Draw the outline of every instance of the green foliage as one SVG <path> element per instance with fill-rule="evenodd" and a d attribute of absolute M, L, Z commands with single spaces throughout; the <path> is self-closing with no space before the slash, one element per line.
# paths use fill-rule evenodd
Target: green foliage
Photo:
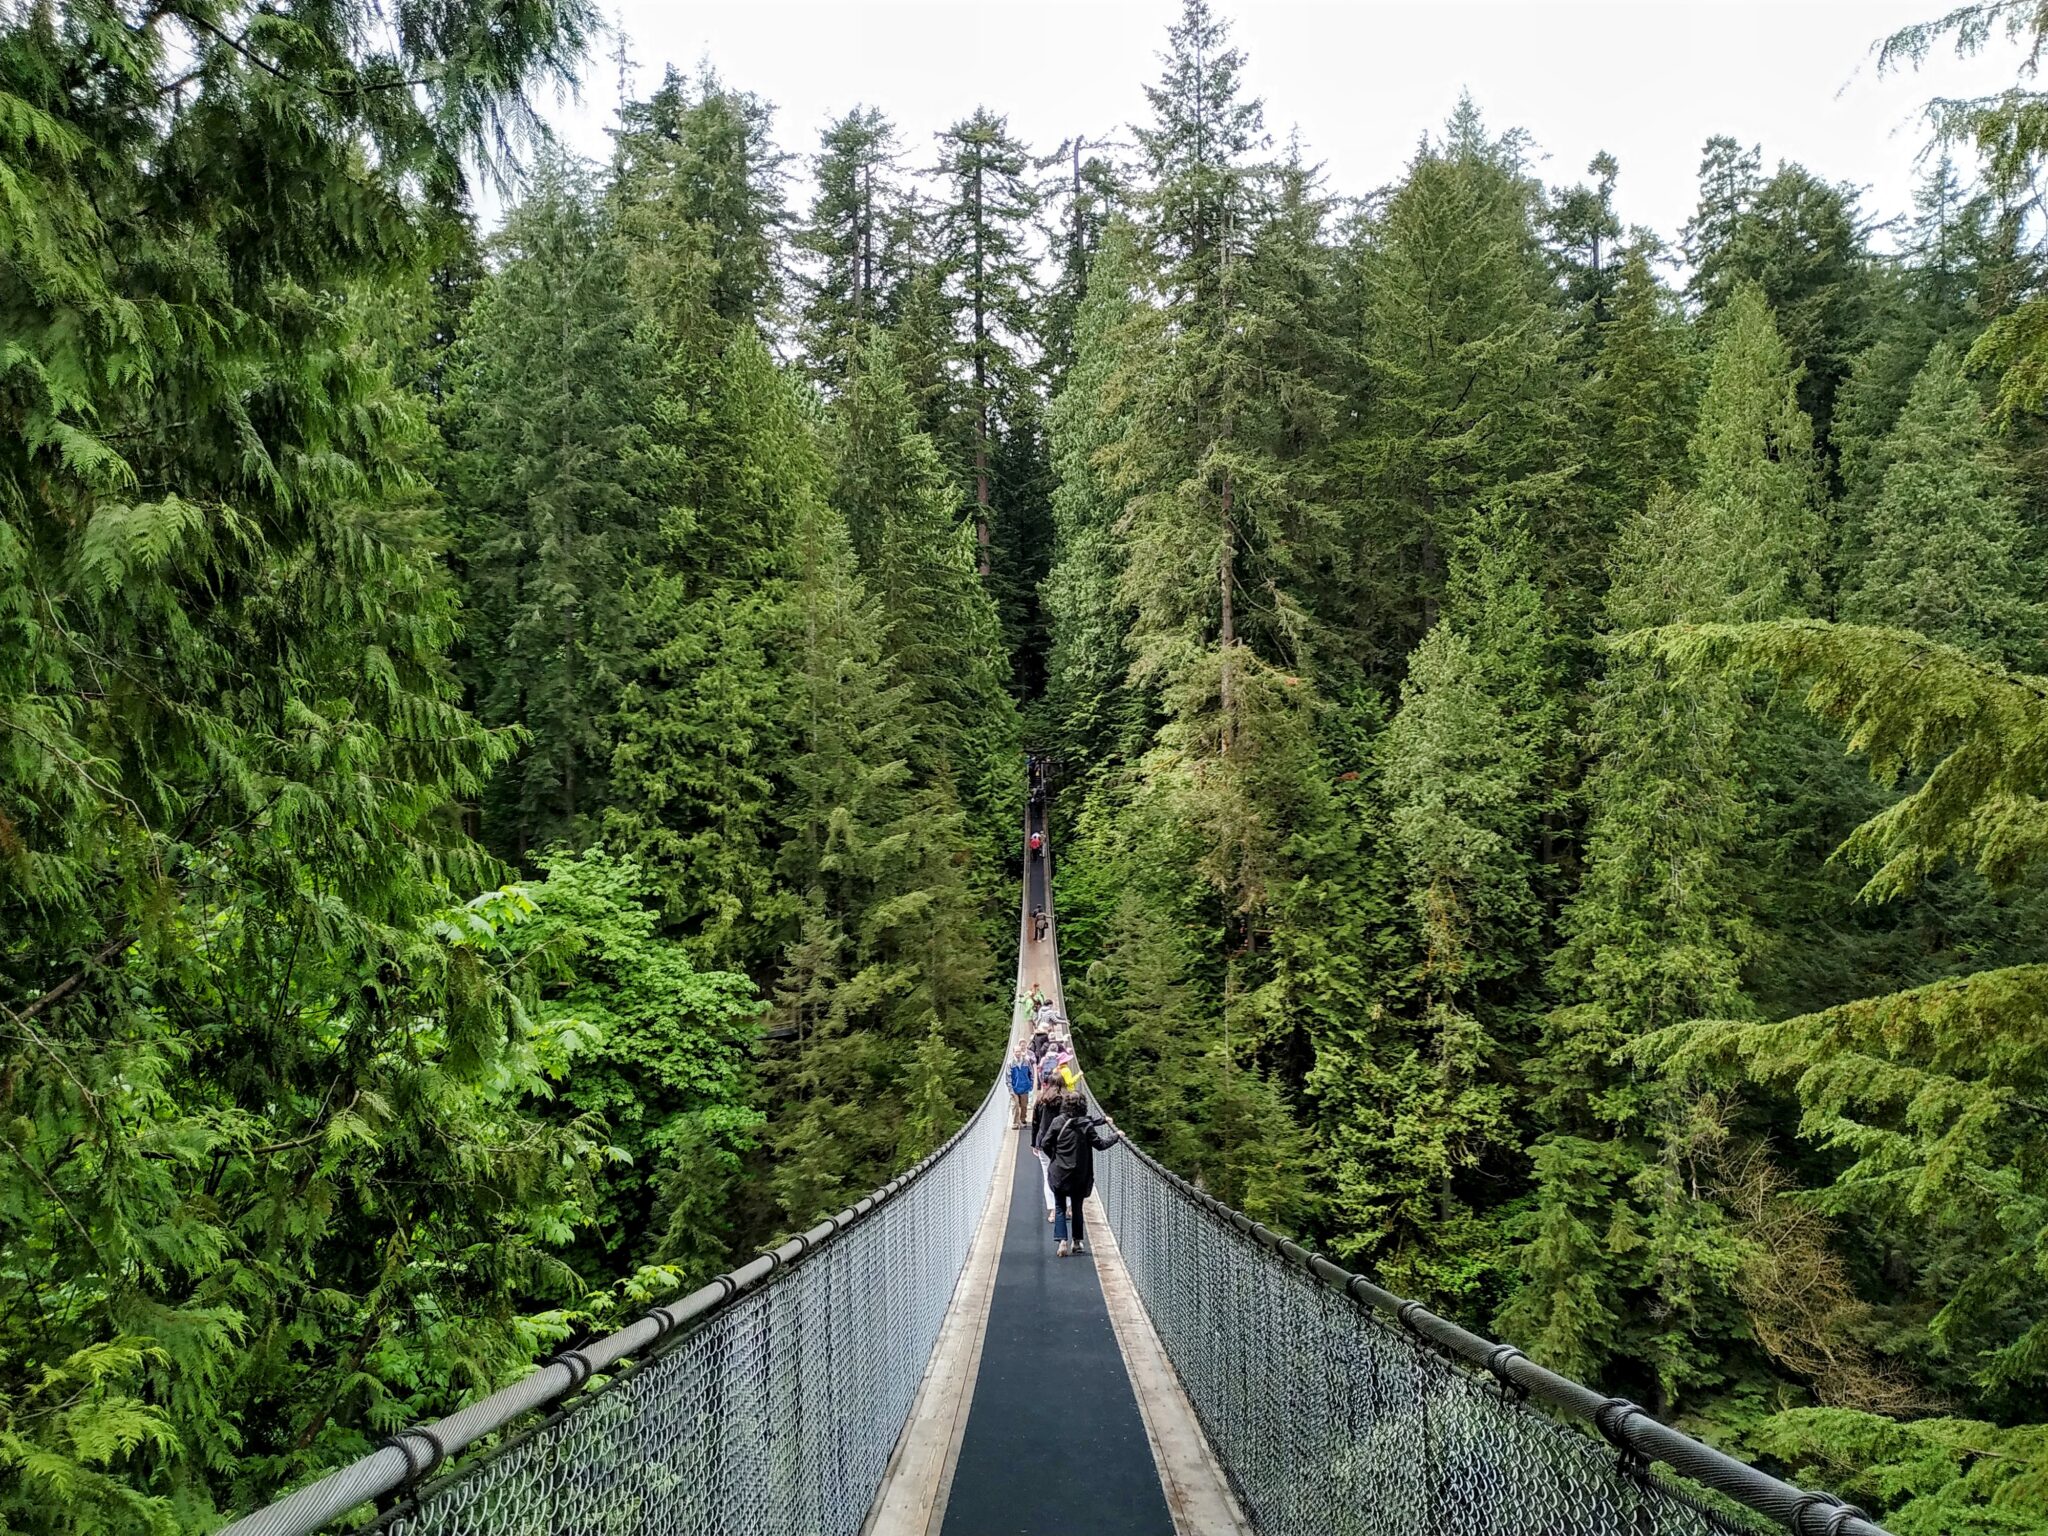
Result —
<path fill-rule="evenodd" d="M 1738 685 L 1726 680 L 1679 690 L 1660 668 L 1623 653 L 1596 688 L 1589 725 L 1598 757 L 1587 783 L 1586 872 L 1566 917 L 1551 984 L 1564 1002 L 1548 1015 L 1530 1073 L 1540 1088 L 1534 1103 L 1552 1127 L 1537 1144 L 1538 1203 L 1525 1235 L 1523 1286 L 1502 1314 L 1502 1326 L 1564 1370 L 1593 1374 L 1615 1354 L 1645 1362 L 1660 1401 L 1715 1378 L 1707 1339 L 1735 1329 L 1726 1284 L 1736 1264 L 1724 1218 L 1698 1194 L 1704 1161 L 1720 1150 L 1711 1108 L 1627 1069 L 1623 1054 L 1641 1034 L 1682 1018 L 1747 1013 L 1743 971 L 1754 947 L 1753 876 L 1741 854 L 1755 804 Z M 1695 487 L 1682 499 L 1660 492 L 1622 535 L 1606 605 L 1612 624 L 1622 632 L 1682 618 L 1782 613 L 1797 602 L 1818 549 L 1811 433 L 1793 395 L 1794 372 L 1758 293 L 1738 291 L 1720 325 L 1691 451 Z"/>
<path fill-rule="evenodd" d="M 919 429 L 908 391 L 886 336 L 870 342 L 832 415 L 832 498 L 849 524 L 866 582 L 881 607 L 890 658 L 911 687 L 926 725 L 915 757 L 919 773 L 947 772 L 967 790 L 978 810 L 1014 803 L 1015 715 L 1004 691 L 1006 664 L 993 604 L 975 577 L 976 545 L 956 518 L 953 485 L 930 438 Z"/>
<path fill-rule="evenodd" d="M 1755 1448 L 1788 1464 L 1802 1480 L 1838 1489 L 1843 1497 L 1884 1511 L 1884 1525 L 1898 1536 L 2034 1536 L 2048 1528 L 2048 1444 L 2039 1425 L 2006 1428 L 1980 1420 L 1933 1416 L 1904 1424 L 1883 1416 L 1836 1408 L 1804 1408 L 1775 1413 L 1747 1437 Z"/>
<path fill-rule="evenodd" d="M 1689 290 L 1713 326 L 1721 310 L 1746 285 L 1759 287 L 1800 370 L 1797 396 L 1825 453 L 1829 443 L 1836 398 L 1852 359 L 1864 344 L 1870 316 L 1871 264 L 1866 245 L 1866 226 L 1852 187 L 1828 184 L 1798 165 L 1783 163 L 1769 180 L 1760 178 L 1760 153 L 1741 151 L 1731 139 L 1710 138 L 1702 164 L 1699 208 L 1685 232 L 1685 253 L 1694 270 Z"/>
<path fill-rule="evenodd" d="M 609 1128 L 609 1156 L 617 1162 L 600 1188 L 580 1268 L 599 1288 L 635 1262 L 650 1260 L 674 1268 L 673 1285 L 686 1290 L 731 1265 L 731 1198 L 761 1124 L 751 1059 L 761 1010 L 753 985 L 744 975 L 696 970 L 682 945 L 660 935 L 657 914 L 641 902 L 649 881 L 634 864 L 595 851 L 543 856 L 546 878 L 526 887 L 538 913 L 512 934 L 509 949 L 538 987 L 534 1018 L 553 1032 L 587 1038 L 574 1061 L 556 1068 L 560 1104 Z"/>
<path fill-rule="evenodd" d="M 548 1310 L 576 1289 L 553 1249 L 578 1220 L 602 1142 L 594 1125 L 533 1120 L 528 1104 L 568 1045 L 523 1013 L 505 984 L 495 936 L 520 913 L 510 896 L 459 904 L 498 875 L 460 833 L 456 811 L 513 746 L 460 711 L 448 662 L 455 596 L 432 561 L 422 414 L 380 367 L 365 318 L 388 293 L 411 300 L 452 234 L 466 152 L 497 148 L 532 119 L 523 91 L 561 79 L 593 24 L 586 6 L 566 0 L 498 12 L 460 4 L 331 5 L 289 15 L 229 6 L 169 7 L 142 24 L 99 2 L 27 10 L 0 35 L 5 445 L 0 458 L 0 1000 L 6 1007 L 0 1364 L 7 1404 L 0 1516 L 12 1530 L 58 1532 L 203 1524 L 366 1447 L 377 1432 L 505 1378 L 562 1328 Z"/>
<path fill-rule="evenodd" d="M 1901 896 L 1950 860 L 1972 868 L 1999 885 L 2015 882 L 2048 850 L 2048 684 L 1908 632 L 1869 629 L 1807 620 L 1732 627 L 1709 626 L 1648 637 L 1666 663 L 1693 673 L 1765 666 L 1807 686 L 1806 706 L 1838 727 L 1882 781 L 1910 774 L 1916 787 L 1855 831 L 1843 855 L 1874 871 L 1864 892 L 1872 900 Z"/>
<path fill-rule="evenodd" d="M 495 776 L 486 797 L 485 834 L 492 846 L 510 859 L 588 834 L 610 797 L 612 724 L 641 639 L 618 600 L 654 541 L 667 464 L 655 441 L 654 396 L 644 382 L 659 362 L 625 286 L 625 252 L 608 227 L 587 172 L 551 157 L 492 244 L 501 269 L 480 285 L 465 324 L 445 419 L 453 448 L 449 473 L 465 579 L 468 686 L 485 723 L 523 725 L 527 743 L 515 766 Z"/>
<path fill-rule="evenodd" d="M 1157 322 L 1149 308 L 1136 302 L 1134 231 L 1121 220 L 1108 228 L 1092 265 L 1089 288 L 1075 322 L 1075 358 L 1049 411 L 1052 463 L 1057 479 L 1051 502 L 1054 556 L 1042 587 L 1042 601 L 1050 622 L 1046 710 L 1063 757 L 1086 771 L 1133 747 L 1138 703 L 1125 683 L 1130 666 L 1128 606 L 1119 598 L 1126 558 L 1116 531 L 1122 504 L 1112 457 L 1121 438 L 1118 415 L 1128 382 L 1123 363 L 1155 354 Z"/>
<path fill-rule="evenodd" d="M 1943 345 L 1931 354 L 1881 452 L 1886 467 L 1863 534 L 1867 551 L 1842 607 L 1844 618 L 1860 624 L 1905 628 L 2006 663 L 2038 669 L 2048 657 L 2048 612 L 2041 604 L 2042 568 L 2027 535 L 2011 470 L 1986 440 L 1978 394 L 1963 378 L 1955 351 Z"/>
<path fill-rule="evenodd" d="M 661 85 L 647 100 L 624 103 L 615 136 L 614 196 L 625 205 L 639 205 L 647 221 L 672 234 L 681 227 L 696 232 L 705 302 L 716 316 L 731 322 L 765 320 L 775 313 L 781 292 L 779 231 L 786 218 L 781 191 L 785 158 L 770 141 L 772 108 L 757 96 L 727 88 L 707 65 L 691 80 L 668 68 Z"/>
<path fill-rule="evenodd" d="M 1515 133 L 1492 139 L 1467 98 L 1436 141 L 1427 141 L 1380 212 L 1355 230 L 1347 300 L 1358 307 L 1361 425 L 1336 446 L 1336 475 L 1356 489 L 1347 542 L 1364 553 L 1350 584 L 1368 613 L 1400 613 L 1398 629 L 1375 628 L 1359 639 L 1397 653 L 1416 642 L 1435 620 L 1451 550 L 1482 507 L 1511 501 L 1532 511 L 1544 559 L 1565 571 L 1597 563 L 1576 504 L 1576 464 L 1557 450 L 1568 438 L 1563 410 L 1562 315 L 1536 227 L 1542 189 L 1522 167 L 1523 143 Z"/>
<path fill-rule="evenodd" d="M 1526 141 L 1463 103 L 1384 191 L 1340 201 L 1298 142 L 1275 151 L 1223 17 L 1185 0 L 1129 164 L 1091 135 L 1040 159 L 987 107 L 954 123 L 922 170 L 867 105 L 826 126 L 796 222 L 768 103 L 700 66 L 623 107 L 602 169 L 544 152 L 486 244 L 471 231 L 462 166 L 497 171 L 594 24 L 581 2 L 117 6 L 20 7 L 0 47 L 0 772 L 0 1526 L 23 1533 L 203 1529 L 859 1195 L 941 1142 L 979 1096 L 1001 1027 L 1022 738 L 1052 749 L 1067 999 L 1096 1084 L 1129 1132 L 1221 1197 L 1577 1374 L 1870 1505 L 1898 1532 L 2042 1530 L 2044 1342 L 2048 683 L 2042 680 L 2040 96 L 2029 87 L 1934 109 L 1939 140 L 1979 152 L 1980 179 L 1940 158 L 1881 256 L 1853 191 L 1725 138 L 1707 144 L 1682 304 L 1655 234 L 1622 228 L 1615 157 L 1546 193 Z M 1881 65 L 2042 33 L 2041 7 L 2000 0 L 1897 35 Z"/>
<path fill-rule="evenodd" d="M 2048 1359 L 2041 1251 L 2048 1210 L 2038 1195 L 2047 1148 L 2038 1111 L 2045 972 L 2035 964 L 1985 970 L 1776 1022 L 1703 1021 L 1673 1026 L 1642 1045 L 1676 1069 L 1709 1071 L 1789 1092 L 1800 1106 L 1799 1134 L 1841 1160 L 1820 1199 L 1896 1245 L 1893 1350 L 1926 1357 L 1926 1368 L 1997 1413 L 2038 1399 Z M 2041 855 L 2043 683 L 1907 632 L 1785 621 L 1776 624 L 1665 630 L 1634 642 L 1689 677 L 1764 666 L 1805 688 L 1808 707 L 1837 725 L 1882 781 L 1908 773 L 1915 788 L 1856 829 L 1841 856 L 1875 871 L 1863 894 L 1870 900 L 1900 900 L 1954 859 L 2005 883 L 2027 877 Z M 2039 1439 L 2023 1432 L 2012 1440 L 2012 1462 L 1984 1475 L 1956 1447 L 1970 1439 L 2003 1438 L 1992 1427 L 1937 1420 L 1900 1429 L 1880 1421 L 1819 1419 L 1774 1423 L 1773 1433 L 1807 1453 L 1828 1454 L 1840 1438 L 1899 1465 L 1870 1475 L 1923 1529 L 1939 1518 L 2009 1529 L 1978 1505 L 2005 1506 L 2041 1482 Z"/>
<path fill-rule="evenodd" d="M 1937 143 L 1945 149 L 1964 144 L 1976 152 L 1983 168 L 1987 193 L 2003 217 L 2017 225 L 2016 213 L 2032 196 L 2048 152 L 2048 94 L 2017 84 L 2002 91 L 1978 97 L 1944 98 L 1929 105 L 1928 114 Z M 2030 282 L 2005 292 L 1971 351 L 1970 362 L 1998 375 L 1997 404 L 2001 420 L 2009 425 L 2039 413 L 2048 394 L 2048 305 Z M 2048 13 L 2017 0 L 1989 0 L 1955 7 L 1933 21 L 1904 27 L 1884 39 L 1877 52 L 1880 70 L 1918 69 L 1946 40 L 1958 57 L 1971 57 L 2000 38 L 2020 46 L 2022 78 L 2033 77 L 2048 30 Z"/>
<path fill-rule="evenodd" d="M 795 741 L 778 874 L 797 898 L 796 919 L 779 967 L 773 1017 L 783 1038 L 770 1050 L 765 1066 L 777 1108 L 767 1135 L 774 1160 L 768 1183 L 781 1226 L 800 1228 L 852 1200 L 942 1138 L 943 1104 L 964 1108 L 965 1052 L 993 1037 L 985 1015 L 992 964 L 975 928 L 976 912 L 958 860 L 965 834 L 948 780 L 914 784 L 907 763 L 917 747 L 910 688 L 889 666 L 882 612 L 861 578 L 842 519 L 815 495 L 803 505 L 796 530 L 794 581 L 787 603 Z"/>
<path fill-rule="evenodd" d="M 1600 523 L 1609 533 L 1646 505 L 1659 488 L 1681 488 L 1685 481 L 1685 445 L 1691 433 L 1700 379 L 1691 334 L 1673 295 L 1658 282 L 1651 267 L 1652 252 L 1639 242 L 1626 249 L 1614 279 L 1610 318 L 1601 330 L 1595 374 L 1586 388 L 1593 435 L 1589 476 L 1604 495 L 1609 510 Z"/>
<path fill-rule="evenodd" d="M 857 107 L 824 129 L 810 168 L 817 190 L 809 213 L 793 243 L 809 264 L 801 280 L 801 327 L 808 369 L 828 389 L 848 377 L 872 327 L 893 325 L 900 309 L 908 210 L 900 176 L 894 128 L 876 107 Z"/>
<path fill-rule="evenodd" d="M 775 653 L 794 525 L 824 473 L 806 405 L 749 327 L 709 357 L 684 346 L 670 353 L 663 443 L 687 471 L 668 482 L 673 509 L 663 518 L 659 549 L 627 595 L 639 631 L 651 637 L 620 697 L 612 762 L 613 797 L 603 817 L 607 842 L 641 860 L 660 883 L 666 915 L 696 938 L 702 956 L 719 965 L 757 966 L 773 951 L 788 905 L 774 878 L 776 767 L 787 755 L 792 718 L 786 677 Z"/>
<path fill-rule="evenodd" d="M 1512 1175 L 1522 1142 L 1514 1117 L 1513 1059 L 1521 1021 L 1506 1003 L 1538 958 L 1543 916 L 1534 847 L 1559 744 L 1548 625 L 1529 573 L 1530 543 L 1517 520 L 1495 517 L 1462 550 L 1445 616 L 1411 655 L 1398 711 L 1379 741 L 1379 784 L 1418 953 L 1411 1003 L 1383 1010 L 1374 1041 L 1353 1067 L 1364 1103 L 1333 1132 L 1335 1197 L 1346 1221 L 1345 1247 L 1372 1256 L 1393 1283 L 1465 1307 L 1499 1288 L 1506 1267 L 1498 1224 L 1479 1212 L 1475 1189 Z"/>

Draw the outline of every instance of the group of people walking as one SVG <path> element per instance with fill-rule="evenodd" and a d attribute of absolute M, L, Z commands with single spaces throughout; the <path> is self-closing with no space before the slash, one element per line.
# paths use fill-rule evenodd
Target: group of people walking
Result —
<path fill-rule="evenodd" d="M 1113 1146 L 1118 1138 L 1111 1121 L 1090 1111 L 1066 1019 L 1036 986 L 1029 995 L 1032 1013 L 1029 1038 L 1018 1045 L 1010 1067 L 1009 1083 L 1013 1096 L 1013 1126 L 1030 1131 L 1032 1150 L 1040 1162 L 1047 1213 L 1059 1257 L 1086 1252 L 1083 1207 L 1094 1186 L 1094 1152 Z"/>

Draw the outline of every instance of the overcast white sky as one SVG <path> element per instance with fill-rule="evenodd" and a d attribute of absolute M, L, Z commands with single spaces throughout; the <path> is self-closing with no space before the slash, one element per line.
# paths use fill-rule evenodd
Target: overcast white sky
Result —
<path fill-rule="evenodd" d="M 1929 96 L 2002 88 L 2014 79 L 2013 53 L 2002 48 L 1966 64 L 1944 57 L 1919 74 L 1877 77 L 1869 47 L 1891 28 L 1947 9 L 1951 0 L 1608 0 L 1323 0 L 1240 0 L 1223 4 L 1276 138 L 1295 126 L 1338 194 L 1363 194 L 1396 178 L 1421 133 L 1441 123 L 1464 88 L 1472 92 L 1491 127 L 1521 126 L 1533 136 L 1547 183 L 1572 183 L 1600 148 L 1620 159 L 1619 212 L 1670 237 L 1690 214 L 1701 143 L 1717 131 L 1763 147 L 1766 166 L 1792 158 L 1823 176 L 1868 187 L 1867 208 L 1887 216 L 1906 209 L 1923 136 L 1918 112 Z M 651 88 L 665 65 L 709 60 L 729 82 L 775 102 L 781 147 L 807 156 L 825 122 L 858 102 L 881 106 L 920 156 L 936 131 L 985 102 L 1040 151 L 1075 133 L 1115 135 L 1146 112 L 1143 94 L 1179 0 L 867 0 L 692 3 L 688 0 L 612 0 L 634 62 L 628 92 Z M 562 138 L 585 154 L 602 158 L 619 96 L 616 63 L 592 59 L 580 99 L 550 113 Z"/>

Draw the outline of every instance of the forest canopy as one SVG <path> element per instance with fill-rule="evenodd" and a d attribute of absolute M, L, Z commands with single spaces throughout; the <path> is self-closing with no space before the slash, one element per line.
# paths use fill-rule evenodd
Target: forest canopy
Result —
<path fill-rule="evenodd" d="M 1727 136 L 1703 146 L 1694 216 L 1677 232 L 1623 226 L 1626 131 L 1569 186 L 1545 183 L 1535 145 L 1467 98 L 1384 188 L 1331 188 L 1303 145 L 1276 143 L 1219 11 L 1185 0 L 1138 123 L 1027 145 L 992 100 L 925 143 L 857 104 L 806 143 L 779 138 L 772 102 L 700 65 L 623 106 L 597 164 L 551 143 L 534 103 L 587 68 L 604 26 L 589 0 L 21 1 L 0 11 L 0 1223 L 0 1532 L 206 1531 L 858 1197 L 940 1143 L 984 1092 L 1005 1035 L 1024 749 L 1051 756 L 1062 946 L 1076 1035 L 1125 1130 L 1227 1203 L 1732 1452 L 1853 1499 L 1901 1536 L 2048 1531 L 2048 255 L 2038 210 L 2048 111 L 2030 66 L 2010 92 L 1936 105 L 1913 208 L 1869 209 L 1856 188 Z M 2048 12 L 2000 0 L 1874 42 L 1882 69 L 2011 36 L 2040 57 Z M 484 177 L 512 189 L 495 229 L 476 214 Z"/>

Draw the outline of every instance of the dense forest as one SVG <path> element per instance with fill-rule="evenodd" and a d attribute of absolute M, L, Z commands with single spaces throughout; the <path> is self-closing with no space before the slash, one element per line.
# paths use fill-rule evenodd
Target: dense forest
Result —
<path fill-rule="evenodd" d="M 1231 1204 L 1720 1445 L 1856 1500 L 1902 1535 L 2048 1531 L 2048 255 L 2039 210 L 2048 99 L 2028 89 L 1935 107 L 1920 196 L 1895 217 L 1818 172 L 1715 137 L 1682 232 L 1623 228 L 1614 208 L 1626 137 L 1570 187 L 1543 184 L 1532 144 L 1464 101 L 1387 188 L 1339 193 L 1299 143 L 1275 144 L 1220 15 L 1186 0 L 1140 122 L 1028 146 L 993 105 L 918 143 L 866 104 L 786 149 L 767 100 L 700 67 L 623 108 L 602 165 L 551 146 L 530 101 L 585 66 L 603 28 L 587 0 L 21 1 L 0 16 L 0 1529 L 199 1531 L 519 1373 L 537 1353 L 710 1275 L 871 1187 L 942 1140 L 984 1092 L 1006 1023 L 1023 749 L 1055 757 L 1059 916 L 1075 1031 L 1124 1127 Z M 2004 0 L 1879 43 L 1886 69 L 2006 36 L 2048 46 L 2048 11 Z M 473 211 L 486 175 L 513 189 L 495 229 Z"/>

